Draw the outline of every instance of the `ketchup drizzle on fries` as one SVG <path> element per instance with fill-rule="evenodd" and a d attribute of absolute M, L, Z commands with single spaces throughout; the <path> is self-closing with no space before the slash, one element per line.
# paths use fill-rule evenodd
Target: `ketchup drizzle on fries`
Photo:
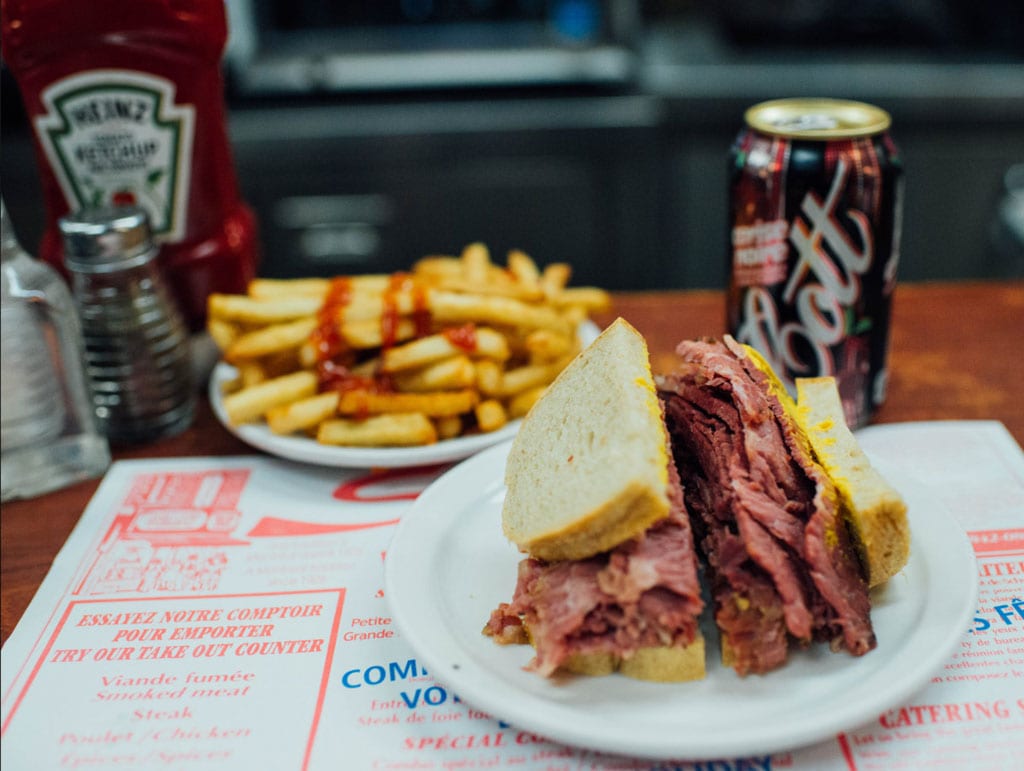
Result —
<path fill-rule="evenodd" d="M 392 377 L 386 373 L 377 371 L 372 377 L 353 374 L 348 367 L 332 360 L 328 360 L 320 363 L 318 370 L 318 383 L 320 392 L 333 391 L 340 393 L 352 391 L 360 391 L 378 393 L 393 393 L 395 390 Z"/>
<path fill-rule="evenodd" d="M 442 333 L 447 340 L 454 346 L 468 353 L 473 353 L 477 351 L 478 344 L 477 339 L 476 327 L 473 323 L 468 323 L 458 327 L 445 328 Z"/>
<path fill-rule="evenodd" d="M 400 317 L 397 305 L 396 295 L 402 288 L 408 274 L 396 273 L 390 276 L 387 289 L 382 296 L 383 308 L 380 322 L 381 330 L 381 349 L 386 350 L 393 347 L 397 339 L 397 329 Z"/>
<path fill-rule="evenodd" d="M 331 280 L 321 308 L 317 314 L 317 325 L 310 336 L 319 362 L 331 360 L 346 351 L 348 347 L 339 330 L 340 315 L 352 299 L 352 289 L 350 277 L 341 276 Z"/>
<path fill-rule="evenodd" d="M 261 420 L 276 434 L 304 433 L 322 443 L 367 446 L 426 444 L 470 432 L 493 431 L 525 413 L 580 347 L 576 328 L 592 311 L 609 309 L 609 293 L 594 287 L 567 287 L 571 269 L 566 263 L 551 263 L 541 270 L 528 254 L 509 251 L 507 268 L 493 263 L 485 244 L 468 244 L 459 256 L 430 255 L 415 262 L 409 271 L 324 278 L 253 279 L 244 295 L 212 294 L 208 300 L 208 330 L 225 357 L 240 373 L 224 393 L 224 409 L 232 425 Z"/>
<path fill-rule="evenodd" d="M 430 334 L 433 326 L 433 321 L 429 306 L 426 287 L 420 282 L 412 278 L 413 309 L 412 316 L 416 337 L 421 338 Z"/>

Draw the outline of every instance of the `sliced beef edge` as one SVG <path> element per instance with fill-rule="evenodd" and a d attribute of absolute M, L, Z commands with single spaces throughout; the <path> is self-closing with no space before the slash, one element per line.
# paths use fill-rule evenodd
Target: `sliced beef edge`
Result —
<path fill-rule="evenodd" d="M 694 529 L 698 536 L 698 551 L 702 556 L 714 606 L 714 619 L 725 642 L 732 666 L 742 674 L 767 671 L 786 663 L 788 639 L 783 602 L 769 574 L 751 559 L 747 545 L 732 514 L 732 495 L 730 487 L 720 482 L 718 468 L 728 468 L 730 454 L 723 443 L 714 441 L 715 424 L 681 397 L 670 397 L 666 402 L 666 415 Z"/>
<path fill-rule="evenodd" d="M 812 637 L 859 655 L 875 647 L 867 588 L 849 535 L 838 512 L 832 484 L 795 435 L 780 403 L 767 389 L 766 376 L 744 357 L 719 342 L 687 341 L 677 349 L 685 363 L 676 374 L 658 379 L 660 395 L 666 405 L 666 419 L 703 559 L 707 564 L 718 624 L 735 668 L 742 673 L 766 671 L 786 661 L 787 634 L 803 645 Z"/>
<path fill-rule="evenodd" d="M 686 646 L 695 640 L 703 604 L 697 572 L 698 563 L 678 475 L 670 463 L 669 495 L 671 504 L 669 517 L 654 525 L 640 537 L 624 543 L 610 551 L 585 560 L 550 562 L 527 558 L 519 563 L 517 583 L 511 602 L 500 604 L 493 612 L 484 631 L 503 643 L 531 642 L 537 650 L 528 668 L 548 676 L 574 656 L 600 653 L 628 659 L 643 647 Z"/>

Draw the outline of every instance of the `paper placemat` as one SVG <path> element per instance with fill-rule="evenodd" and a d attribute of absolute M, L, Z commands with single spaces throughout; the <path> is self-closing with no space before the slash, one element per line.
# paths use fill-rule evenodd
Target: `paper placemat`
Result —
<path fill-rule="evenodd" d="M 612 757 L 555 744 L 484 714 L 435 681 L 394 629 L 383 587 L 383 561 L 394 527 L 417 494 L 448 466 L 370 472 L 316 468 L 260 456 L 118 461 L 109 471 L 2 653 L 2 762 L 5 769 L 139 768 L 240 769 L 617 769 L 843 769 L 855 771 L 936 766 L 1005 769 L 1019 761 L 1024 727 L 1024 453 L 1000 423 L 980 421 L 892 424 L 861 430 L 860 444 L 873 456 L 928 486 L 970 534 L 979 563 L 979 608 L 959 650 L 913 700 L 818 746 L 758 757 L 695 762 L 668 758 L 664 763 Z"/>

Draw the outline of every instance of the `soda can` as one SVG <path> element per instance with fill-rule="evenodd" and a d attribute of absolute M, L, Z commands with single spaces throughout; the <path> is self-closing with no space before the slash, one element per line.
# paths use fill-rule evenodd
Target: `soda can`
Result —
<path fill-rule="evenodd" d="M 766 357 L 793 394 L 796 377 L 835 376 L 849 426 L 863 427 L 884 401 L 888 377 L 887 358 L 892 298 L 899 259 L 904 175 L 899 153 L 889 133 L 890 115 L 880 108 L 859 102 L 830 99 L 783 99 L 761 103 L 745 111 L 745 124 L 731 148 L 727 327 L 738 341 L 751 345 Z"/>

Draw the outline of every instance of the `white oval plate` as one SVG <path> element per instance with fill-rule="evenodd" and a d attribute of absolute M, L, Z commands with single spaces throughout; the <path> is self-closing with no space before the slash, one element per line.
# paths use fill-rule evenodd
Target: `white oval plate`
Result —
<path fill-rule="evenodd" d="M 235 368 L 221 361 L 213 369 L 208 386 L 208 396 L 215 416 L 226 429 L 250 446 L 279 457 L 300 462 L 335 467 L 370 468 L 396 468 L 442 464 L 466 458 L 481 450 L 511 438 L 519 428 L 520 420 L 511 421 L 504 427 L 494 432 L 468 435 L 441 441 L 431 445 L 407 447 L 359 447 L 326 445 L 299 434 L 289 435 L 273 434 L 263 421 L 236 426 L 228 421 L 223 404 L 224 385 L 238 376 Z M 584 347 L 593 341 L 600 331 L 593 322 L 586 321 L 578 328 Z"/>
<path fill-rule="evenodd" d="M 872 595 L 872 617 L 879 647 L 861 658 L 830 652 L 824 644 L 793 653 L 787 666 L 763 676 L 740 677 L 719 662 L 717 633 L 705 624 L 708 655 L 705 680 L 680 684 L 645 683 L 621 676 L 544 678 L 522 669 L 534 655 L 530 646 L 498 645 L 480 632 L 498 603 L 511 600 L 520 554 L 502 535 L 500 520 L 505 463 L 510 441 L 455 466 L 428 487 L 402 519 L 386 554 L 386 595 L 399 630 L 436 679 L 468 703 L 520 728 L 562 743 L 638 757 L 705 759 L 775 752 L 815 743 L 873 720 L 923 687 L 967 632 L 976 607 L 977 575 L 973 550 L 964 532 L 945 509 L 907 482 L 882 469 L 907 500 L 913 537 L 911 557 L 905 569 Z"/>

